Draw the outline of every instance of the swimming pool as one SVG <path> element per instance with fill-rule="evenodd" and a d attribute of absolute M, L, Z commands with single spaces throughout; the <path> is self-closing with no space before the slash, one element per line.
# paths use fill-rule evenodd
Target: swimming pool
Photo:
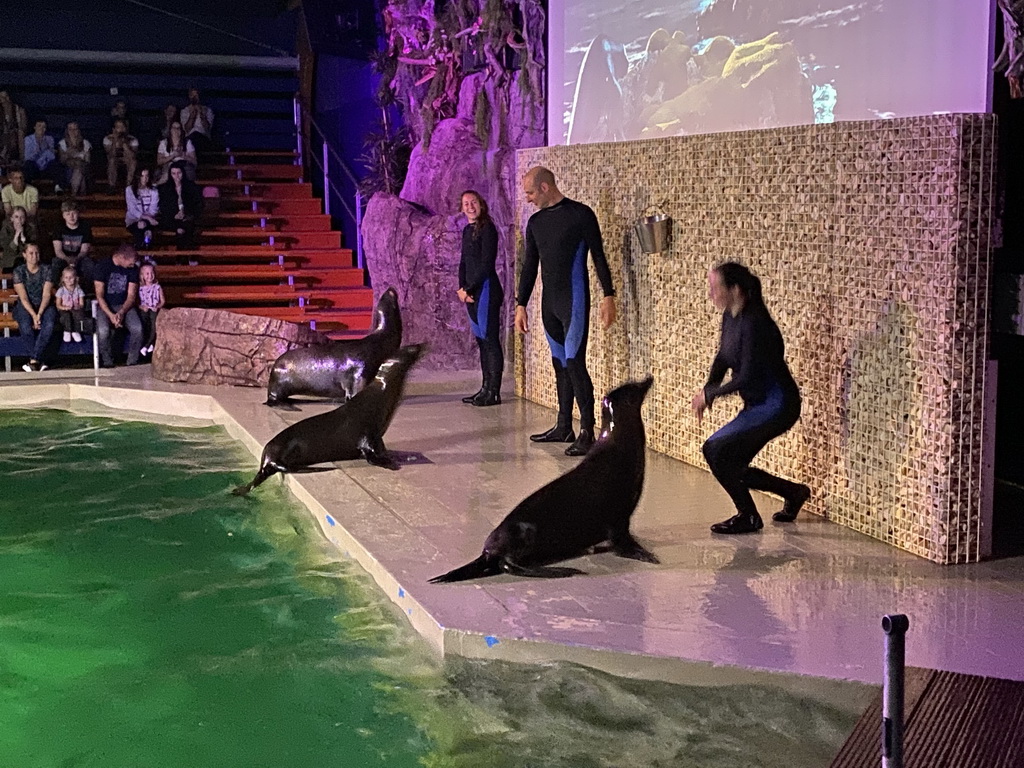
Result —
<path fill-rule="evenodd" d="M 689 687 L 623 679 L 569 664 L 538 666 L 491 661 L 437 660 L 365 574 L 325 541 L 310 517 L 280 484 L 268 484 L 256 499 L 233 498 L 227 491 L 251 475 L 252 458 L 220 427 L 183 428 L 42 409 L 0 411 L 0 696 L 0 765 L 22 768 L 69 766 L 429 766 L 826 766 L 854 723 L 850 713 L 767 686 Z"/>

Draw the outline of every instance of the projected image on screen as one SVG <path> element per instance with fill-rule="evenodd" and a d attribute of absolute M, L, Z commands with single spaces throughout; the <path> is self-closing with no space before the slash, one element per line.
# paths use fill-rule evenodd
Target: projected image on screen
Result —
<path fill-rule="evenodd" d="M 947 112 L 986 111 L 990 4 L 981 0 L 565 0 L 562 61 L 561 140 L 567 143 L 607 141 Z M 553 123 L 551 141 L 558 142 L 557 123 Z"/>

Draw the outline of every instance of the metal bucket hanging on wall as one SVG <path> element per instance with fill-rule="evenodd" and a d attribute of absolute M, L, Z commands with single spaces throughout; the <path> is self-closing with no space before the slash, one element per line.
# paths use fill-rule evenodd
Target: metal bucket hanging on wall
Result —
<path fill-rule="evenodd" d="M 642 251 L 646 254 L 662 253 L 669 249 L 671 242 L 672 219 L 658 208 L 657 214 L 641 216 L 635 224 L 634 229 L 639 239 Z"/>

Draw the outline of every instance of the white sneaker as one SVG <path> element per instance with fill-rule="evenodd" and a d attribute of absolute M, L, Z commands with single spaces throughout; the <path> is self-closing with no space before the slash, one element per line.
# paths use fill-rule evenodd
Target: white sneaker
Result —
<path fill-rule="evenodd" d="M 48 365 L 46 364 L 41 364 L 39 367 L 39 371 L 44 371 L 48 370 Z"/>
<path fill-rule="evenodd" d="M 62 193 L 63 191 L 62 185 L 58 184 L 57 183 L 54 187 L 54 191 L 57 195 L 58 194 Z"/>
<path fill-rule="evenodd" d="M 81 342 L 82 340 L 82 336 L 79 332 L 75 331 L 71 332 L 71 334 L 72 339 L 76 342 Z"/>
<path fill-rule="evenodd" d="M 155 345 L 150 344 L 148 348 L 148 353 L 151 354 L 153 353 Z"/>
<path fill-rule="evenodd" d="M 140 356 L 146 356 L 148 348 L 144 346 L 140 350 Z"/>
<path fill-rule="evenodd" d="M 26 372 L 34 372 L 35 368 L 29 363 L 27 363 L 22 366 L 22 370 Z"/>
<path fill-rule="evenodd" d="M 63 334 L 63 341 L 66 342 L 70 342 L 72 338 L 71 333 L 72 332 L 64 331 Z"/>

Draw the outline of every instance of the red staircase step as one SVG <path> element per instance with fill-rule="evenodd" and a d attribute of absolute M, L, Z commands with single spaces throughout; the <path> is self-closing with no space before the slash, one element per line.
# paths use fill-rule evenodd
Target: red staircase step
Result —
<path fill-rule="evenodd" d="M 296 181 L 302 177 L 302 167 L 295 165 L 273 164 L 248 164 L 220 165 L 213 165 L 199 164 L 197 172 L 199 182 L 207 180 L 233 179 L 266 180 L 270 179 Z"/>

